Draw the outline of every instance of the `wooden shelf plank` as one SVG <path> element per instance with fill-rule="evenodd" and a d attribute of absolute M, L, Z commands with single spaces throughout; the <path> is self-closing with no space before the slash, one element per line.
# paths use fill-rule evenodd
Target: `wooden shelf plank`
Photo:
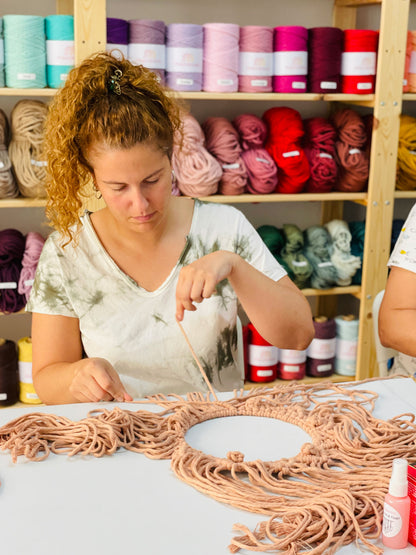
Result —
<path fill-rule="evenodd" d="M 404 93 L 403 96 L 403 101 L 412 101 L 416 100 L 416 93 Z"/>
<path fill-rule="evenodd" d="M 195 92 L 180 92 L 173 91 L 172 94 L 177 95 L 183 98 L 191 100 L 195 99 L 208 100 L 246 100 L 263 101 L 267 100 L 274 101 L 317 101 L 322 100 L 322 94 L 316 93 L 250 93 L 238 92 L 232 93 L 210 92 L 201 91 Z"/>
<path fill-rule="evenodd" d="M 46 199 L 34 199 L 28 198 L 19 197 L 15 198 L 5 199 L 0 199 L 0 208 L 23 208 L 46 207 Z"/>
<path fill-rule="evenodd" d="M 233 195 L 215 195 L 203 197 L 198 197 L 203 201 L 234 204 L 239 203 L 268 203 L 291 202 L 328 201 L 333 201 L 348 200 L 354 202 L 360 200 L 366 201 L 367 197 L 367 193 L 331 192 L 333 193 L 308 193 L 286 194 L 277 194 L 257 195 L 253 194 Z"/>
<path fill-rule="evenodd" d="M 57 89 L 47 88 L 36 88 L 24 89 L 16 88 L 2 87 L 0 90 L 0 96 L 46 96 L 50 97 L 56 94 Z"/>
<path fill-rule="evenodd" d="M 332 374 L 331 376 L 322 378 L 306 376 L 306 377 L 300 380 L 286 380 L 278 379 L 274 381 L 261 383 L 259 382 L 254 382 L 246 381 L 244 385 L 245 390 L 264 387 L 268 388 L 295 383 L 304 384 L 310 384 L 319 383 L 327 381 L 334 383 L 351 382 L 356 380 L 355 376 L 347 376 L 336 374 Z"/>
<path fill-rule="evenodd" d="M 374 107 L 375 94 L 354 94 L 334 93 L 331 94 L 325 94 L 323 98 L 325 101 L 342 102 L 350 104 L 363 106 L 368 107 Z"/>
<path fill-rule="evenodd" d="M 397 199 L 415 199 L 416 197 L 416 190 L 402 191 L 396 190 L 394 193 L 394 197 Z"/>
<path fill-rule="evenodd" d="M 364 6 L 381 4 L 383 0 L 335 0 L 335 5 L 341 7 L 359 7 Z"/>
<path fill-rule="evenodd" d="M 326 289 L 314 289 L 310 288 L 302 289 L 303 294 L 306 296 L 320 296 L 339 295 L 350 294 L 355 296 L 361 293 L 361 285 L 351 285 L 353 286 L 337 287 Z"/>

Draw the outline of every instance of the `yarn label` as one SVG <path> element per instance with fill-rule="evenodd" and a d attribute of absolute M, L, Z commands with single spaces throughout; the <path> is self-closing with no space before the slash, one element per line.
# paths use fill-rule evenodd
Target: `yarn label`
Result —
<path fill-rule="evenodd" d="M 320 84 L 320 88 L 323 89 L 334 90 L 337 88 L 337 84 L 336 82 L 326 81 L 322 81 Z"/>
<path fill-rule="evenodd" d="M 194 80 L 192 79 L 179 78 L 177 79 L 176 80 L 176 84 L 179 85 L 187 86 L 191 86 L 194 84 Z"/>
<path fill-rule="evenodd" d="M 290 151 L 283 153 L 282 154 L 283 158 L 287 158 L 291 157 L 300 156 L 300 151 L 298 150 L 292 150 L 294 151 Z"/>
<path fill-rule="evenodd" d="M 409 73 L 416 73 L 416 52 L 414 49 L 411 53 L 409 65 Z"/>
<path fill-rule="evenodd" d="M 17 79 L 20 80 L 26 81 L 31 80 L 36 80 L 36 74 L 34 73 L 18 73 L 17 75 Z"/>
<path fill-rule="evenodd" d="M 322 339 L 314 338 L 311 343 L 307 350 L 308 357 L 319 360 L 332 358 L 335 356 L 336 344 L 336 338 Z"/>
<path fill-rule="evenodd" d="M 292 81 L 292 88 L 295 89 L 302 90 L 306 90 L 306 83 L 304 82 L 298 82 L 294 81 L 293 83 Z"/>
<path fill-rule="evenodd" d="M 256 87 L 266 87 L 268 84 L 267 80 L 253 79 L 250 82 L 251 86 Z"/>
<path fill-rule="evenodd" d="M 0 289 L 17 289 L 17 283 L 15 282 L 0 282 Z"/>
<path fill-rule="evenodd" d="M 0 64 L 2 64 L 3 65 L 5 61 L 4 56 L 4 40 L 2 39 L 0 39 Z"/>
<path fill-rule="evenodd" d="M 372 83 L 368 82 L 357 83 L 357 90 L 368 90 L 372 89 Z"/>
<path fill-rule="evenodd" d="M 74 40 L 46 40 L 46 61 L 47 65 L 62 66 L 70 66 L 74 65 L 75 60 L 74 55 Z"/>
<path fill-rule="evenodd" d="M 358 340 L 350 340 L 337 338 L 336 343 L 336 357 L 339 359 L 348 360 L 355 359 L 357 354 Z"/>
<path fill-rule="evenodd" d="M 222 78 L 217 80 L 217 84 L 221 86 L 233 86 L 235 83 L 236 82 L 232 79 L 231 79 Z"/>
<path fill-rule="evenodd" d="M 343 52 L 341 62 L 341 75 L 350 76 L 354 76 L 375 75 L 376 71 L 376 52 Z"/>
<path fill-rule="evenodd" d="M 155 69 L 166 69 L 166 54 L 165 45 L 157 44 L 135 43 L 130 43 L 128 46 L 128 57 L 129 61 L 136 65 L 142 65 L 148 68 Z"/>
<path fill-rule="evenodd" d="M 168 72 L 189 73 L 202 73 L 203 65 L 202 52 L 202 48 L 182 47 L 172 47 L 168 46 L 166 49 L 166 68 Z"/>
<path fill-rule="evenodd" d="M 128 45 L 125 44 L 107 43 L 106 47 L 107 51 L 107 52 L 111 52 L 112 56 L 116 58 L 117 59 L 121 59 L 120 52 L 127 60 L 128 56 Z"/>
<path fill-rule="evenodd" d="M 32 363 L 30 362 L 18 361 L 19 380 L 23 383 L 31 384 L 33 383 L 32 378 Z"/>
<path fill-rule="evenodd" d="M 257 374 L 258 377 L 268 377 L 273 376 L 274 373 L 273 370 L 257 370 L 256 374 Z"/>
<path fill-rule="evenodd" d="M 331 154 L 324 152 L 320 152 L 318 155 L 320 158 L 333 159 L 333 156 Z"/>
<path fill-rule="evenodd" d="M 306 362 L 306 350 L 300 350 L 280 349 L 280 362 L 288 364 L 300 364 Z"/>
<path fill-rule="evenodd" d="M 277 76 L 300 75 L 307 75 L 308 57 L 307 51 L 282 51 L 278 52 L 274 52 L 273 67 L 274 65 L 274 75 Z"/>
<path fill-rule="evenodd" d="M 322 268 L 325 267 L 329 267 L 333 266 L 333 263 L 330 261 L 324 261 L 326 262 L 322 262 L 318 263 L 318 267 Z"/>
<path fill-rule="evenodd" d="M 273 76 L 273 53 L 249 52 L 239 52 L 239 75 L 246 76 Z"/>
<path fill-rule="evenodd" d="M 248 361 L 250 365 L 255 366 L 269 366 L 276 365 L 278 361 L 278 348 L 274 346 L 265 346 L 249 344 L 248 355 Z"/>
<path fill-rule="evenodd" d="M 0 393 L 0 401 L 8 400 L 7 399 L 7 393 Z"/>
<path fill-rule="evenodd" d="M 382 532 L 384 536 L 390 538 L 395 536 L 399 533 L 401 529 L 403 524 L 401 516 L 399 512 L 392 506 L 385 502 L 384 506 L 383 519 L 383 525 Z"/>

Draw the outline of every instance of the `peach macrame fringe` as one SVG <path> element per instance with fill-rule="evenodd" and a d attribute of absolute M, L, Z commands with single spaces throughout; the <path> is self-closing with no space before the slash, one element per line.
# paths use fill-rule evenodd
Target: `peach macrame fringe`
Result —
<path fill-rule="evenodd" d="M 121 447 L 157 459 L 171 459 L 172 470 L 179 478 L 206 495 L 240 509 L 265 515 L 268 519 L 259 523 L 253 532 L 241 523 L 234 526 L 238 535 L 232 539 L 229 548 L 232 554 L 242 549 L 260 552 L 279 552 L 289 555 L 301 552 L 315 555 L 334 552 L 343 545 L 356 541 L 376 555 L 383 551 L 371 542 L 380 536 L 383 505 L 394 458 L 406 458 L 409 463 L 416 463 L 416 427 L 414 414 L 403 414 L 386 421 L 375 418 L 371 412 L 378 394 L 367 390 L 352 389 L 348 386 L 326 382 L 312 385 L 293 383 L 273 388 L 234 392 L 234 397 L 226 401 L 211 400 L 210 394 L 192 393 L 185 399 L 176 395 L 154 395 L 141 402 L 156 404 L 165 409 L 157 414 L 143 410 L 101 409 L 93 411 L 83 420 L 75 422 L 61 416 L 39 413 L 25 414 L 0 428 L 0 449 L 9 450 L 15 463 L 20 454 L 31 460 L 42 461 L 51 453 L 72 455 L 89 454 L 98 457 L 114 454 Z M 242 452 L 229 452 L 226 458 L 217 458 L 192 448 L 185 442 L 185 434 L 192 426 L 210 419 L 239 415 L 275 418 L 298 426 L 311 436 L 311 442 L 304 444 L 296 456 L 275 461 L 246 461 Z"/>

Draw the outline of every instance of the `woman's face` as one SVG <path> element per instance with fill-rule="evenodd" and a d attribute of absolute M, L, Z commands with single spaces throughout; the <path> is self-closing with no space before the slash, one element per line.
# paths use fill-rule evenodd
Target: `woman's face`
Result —
<path fill-rule="evenodd" d="M 171 165 L 167 154 L 154 144 L 140 143 L 130 148 L 118 148 L 110 147 L 102 143 L 95 143 L 88 151 L 88 160 L 93 170 L 93 176 L 96 186 L 100 192 L 111 214 L 118 224 L 131 230 L 140 232 L 149 231 L 156 228 L 165 216 L 171 195 L 172 186 Z"/>

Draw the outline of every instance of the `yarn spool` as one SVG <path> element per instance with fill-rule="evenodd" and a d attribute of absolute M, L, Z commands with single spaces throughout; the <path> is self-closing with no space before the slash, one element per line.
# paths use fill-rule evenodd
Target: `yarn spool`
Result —
<path fill-rule="evenodd" d="M 301 350 L 279 349 L 279 360 L 277 370 L 277 377 L 286 380 L 297 380 L 305 378 L 306 368 L 306 359 L 307 357 L 306 350 Z"/>
<path fill-rule="evenodd" d="M 331 122 L 324 118 L 319 117 L 315 117 L 304 120 L 305 138 L 305 144 L 304 149 L 310 168 L 310 177 L 306 185 L 306 192 L 326 193 L 333 190 L 337 182 L 338 168 L 335 158 L 335 142 L 337 134 L 335 129 Z"/>
<path fill-rule="evenodd" d="M 253 382 L 269 382 L 276 379 L 278 358 L 279 354 L 279 349 L 268 342 L 260 335 L 251 322 L 248 325 L 249 334 L 248 353 L 248 364 L 249 380 Z"/>
<path fill-rule="evenodd" d="M 29 404 L 40 404 L 41 402 L 33 386 L 32 371 L 32 342 L 30 337 L 23 337 L 17 342 L 18 354 L 19 389 L 19 398 L 21 402 Z"/>
<path fill-rule="evenodd" d="M 142 65 L 151 70 L 158 75 L 161 82 L 165 82 L 166 56 L 165 41 L 166 27 L 164 22 L 160 20 L 141 19 L 129 20 L 129 33 L 128 56 L 129 61 L 136 65 Z"/>
<path fill-rule="evenodd" d="M 351 254 L 351 233 L 348 224 L 342 220 L 333 220 L 324 225 L 331 235 L 332 243 L 331 261 L 337 270 L 337 284 L 340 286 L 346 286 L 351 285 L 352 277 L 361 266 L 361 262 L 360 258 Z"/>
<path fill-rule="evenodd" d="M 72 15 L 50 15 L 45 18 L 46 44 L 46 67 L 47 83 L 50 88 L 58 88 L 64 84 L 67 78 L 68 73 L 73 67 L 75 62 L 74 51 L 74 19 Z"/>
<path fill-rule="evenodd" d="M 353 315 L 349 314 L 335 317 L 336 329 L 336 344 L 335 367 L 335 373 L 348 376 L 355 376 L 356 370 L 356 363 L 358 343 L 359 320 Z"/>
<path fill-rule="evenodd" d="M 18 196 L 19 192 L 12 170 L 12 164 L 8 153 L 9 133 L 9 127 L 7 117 L 3 110 L 0 109 L 0 198 L 13 198 Z"/>
<path fill-rule="evenodd" d="M 238 25 L 225 23 L 208 23 L 203 25 L 203 90 L 209 92 L 238 92 L 239 47 L 239 37 L 240 29 Z"/>
<path fill-rule="evenodd" d="M 351 284 L 356 285 L 360 285 L 362 280 L 362 266 L 364 249 L 365 229 L 365 221 L 357 221 L 353 222 L 347 222 L 351 233 L 351 254 L 360 258 L 361 262 L 361 267 L 357 269 L 356 273 L 353 275 Z"/>
<path fill-rule="evenodd" d="M 280 26 L 274 28 L 273 57 L 273 91 L 283 93 L 302 93 L 307 91 L 308 53 L 308 31 L 305 27 L 297 26 Z"/>
<path fill-rule="evenodd" d="M 351 94 L 369 94 L 374 93 L 375 88 L 376 63 L 378 40 L 378 32 L 370 30 L 349 29 L 344 31 L 344 42 L 341 67 L 342 83 L 341 87 L 342 93 Z"/>
<path fill-rule="evenodd" d="M 129 29 L 129 22 L 126 20 L 118 18 L 112 18 L 106 17 L 106 23 L 107 35 L 106 46 L 107 52 L 111 52 L 114 57 L 120 57 L 120 52 L 126 60 L 128 57 Z"/>
<path fill-rule="evenodd" d="M 25 239 L 23 235 L 20 231 L 13 229 L 5 229 L 0 231 L 0 312 L 7 314 L 18 312 L 25 307 L 26 301 L 25 296 L 18 293 L 18 284 L 22 267 L 22 261 L 25 245 Z"/>
<path fill-rule="evenodd" d="M 166 41 L 166 84 L 174 90 L 181 91 L 201 91 L 202 87 L 203 55 L 203 29 L 201 25 L 191 24 L 171 24 L 167 26 Z"/>
<path fill-rule="evenodd" d="M 13 15 L 6 15 L 3 17 L 4 29 L 5 71 L 5 81 L 7 87 L 16 88 L 42 88 L 46 87 L 46 44 L 44 26 L 44 18 L 39 16 Z"/>
<path fill-rule="evenodd" d="M 316 93 L 334 93 L 341 92 L 341 59 L 343 47 L 343 31 L 335 27 L 315 27 L 308 30 L 308 91 Z"/>
<path fill-rule="evenodd" d="M 315 334 L 313 339 L 307 350 L 306 375 L 316 377 L 325 377 L 330 376 L 334 372 L 335 366 L 336 340 L 336 324 L 334 319 L 329 319 L 325 316 L 318 316 L 313 319 Z"/>
<path fill-rule="evenodd" d="M 18 400 L 19 396 L 18 359 L 18 353 L 16 344 L 13 341 L 0 338 L 0 406 L 7 406 L 15 404 Z"/>
<path fill-rule="evenodd" d="M 273 61 L 273 27 L 263 26 L 249 25 L 240 28 L 239 53 L 238 90 L 241 92 L 272 92 Z"/>
<path fill-rule="evenodd" d="M 407 34 L 406 46 L 405 63 L 403 79 L 403 92 L 409 92 L 410 88 L 409 81 L 409 73 L 410 63 L 412 55 L 412 35 L 411 31 L 408 31 Z M 414 63 L 416 62 L 416 57 L 415 55 Z"/>
<path fill-rule="evenodd" d="M 33 198 L 42 198 L 46 196 L 45 187 L 45 182 L 46 174 L 45 170 L 46 162 L 43 157 L 42 151 L 44 126 L 48 110 L 47 105 L 43 102 L 36 100 L 21 100 L 14 107 L 11 114 L 11 120 L 12 138 L 9 147 L 9 154 L 15 173 L 19 189 L 23 196 Z"/>
<path fill-rule="evenodd" d="M 312 267 L 311 282 L 311 287 L 318 289 L 326 289 L 334 286 L 337 283 L 338 273 L 331 260 L 331 237 L 327 229 L 322 226 L 311 226 L 304 231 L 305 246 L 304 253 Z"/>
<path fill-rule="evenodd" d="M 5 63 L 4 54 L 4 39 L 3 24 L 3 20 L 4 19 L 0 18 L 0 87 L 4 87 L 5 85 L 5 78 L 4 67 Z"/>

